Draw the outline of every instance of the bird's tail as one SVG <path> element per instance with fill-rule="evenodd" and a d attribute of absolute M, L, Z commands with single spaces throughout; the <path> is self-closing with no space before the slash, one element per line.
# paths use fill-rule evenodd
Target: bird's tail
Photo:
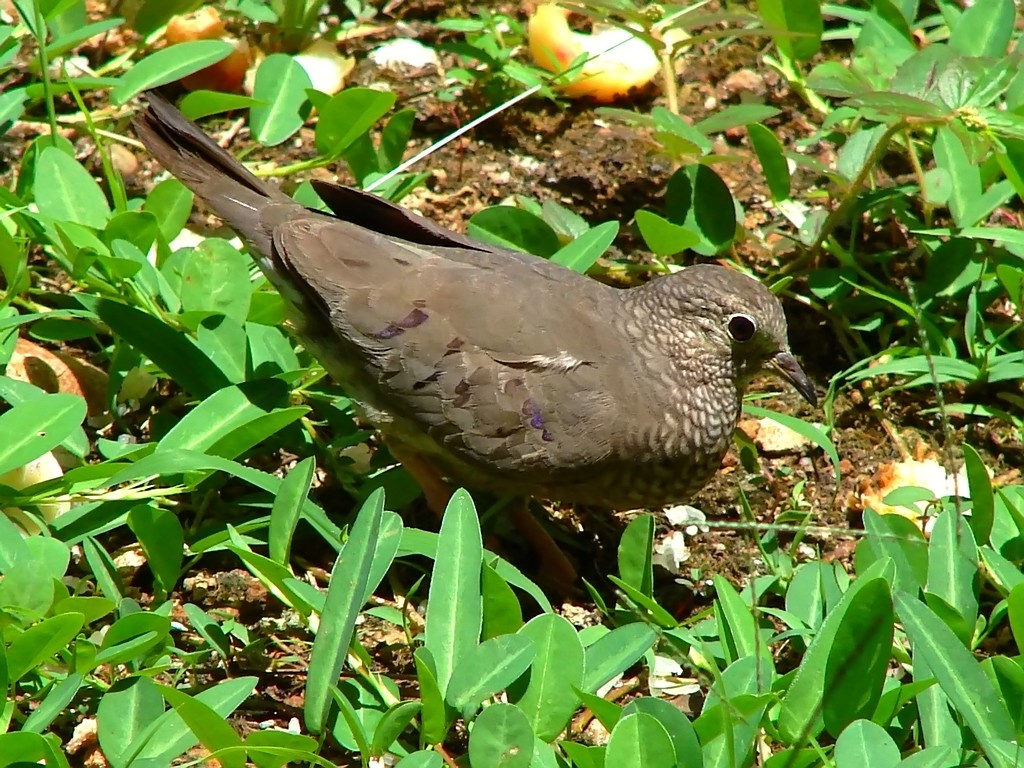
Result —
<path fill-rule="evenodd" d="M 141 141 L 165 168 L 180 180 L 212 210 L 262 254 L 271 253 L 270 224 L 260 212 L 273 203 L 296 205 L 289 197 L 272 185 L 258 178 L 224 149 L 219 146 L 194 123 L 185 117 L 175 106 L 154 91 L 147 94 L 148 107 L 134 118 L 133 125 Z"/>

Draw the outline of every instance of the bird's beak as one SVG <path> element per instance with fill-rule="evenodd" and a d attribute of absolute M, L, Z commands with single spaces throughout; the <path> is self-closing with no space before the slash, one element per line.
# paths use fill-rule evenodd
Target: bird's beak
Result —
<path fill-rule="evenodd" d="M 793 355 L 786 351 L 777 354 L 770 360 L 769 365 L 780 375 L 792 384 L 805 400 L 813 406 L 817 406 L 817 396 L 814 386 Z"/>

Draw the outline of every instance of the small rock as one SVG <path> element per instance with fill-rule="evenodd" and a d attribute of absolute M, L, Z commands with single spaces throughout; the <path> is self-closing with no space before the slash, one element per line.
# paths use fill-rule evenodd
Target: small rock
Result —
<path fill-rule="evenodd" d="M 49 69 L 51 76 L 57 78 L 72 77 L 95 76 L 89 66 L 89 61 L 85 56 L 76 55 L 61 58 L 51 62 Z"/>
<path fill-rule="evenodd" d="M 111 162 L 116 171 L 123 177 L 132 177 L 139 171 L 139 160 L 132 151 L 122 144 L 117 143 L 113 143 L 109 146 Z"/>
<path fill-rule="evenodd" d="M 429 66 L 440 67 L 440 62 L 436 52 L 431 48 L 411 38 L 398 38 L 387 43 L 370 52 L 369 59 L 379 68 L 392 70 L 415 69 L 421 69 Z"/>
<path fill-rule="evenodd" d="M 134 574 L 146 564 L 146 558 L 140 547 L 127 548 L 114 556 L 113 561 L 115 568 L 124 581 L 130 581 L 134 576 Z"/>
<path fill-rule="evenodd" d="M 719 86 L 726 96 L 747 93 L 762 97 L 767 94 L 767 88 L 764 78 L 758 73 L 750 69 L 741 69 L 729 74 Z"/>
<path fill-rule="evenodd" d="M 584 732 L 586 743 L 596 745 L 606 745 L 610 737 L 610 733 L 600 721 L 595 717 L 590 720 Z"/>
<path fill-rule="evenodd" d="M 759 451 L 767 455 L 782 455 L 796 453 L 811 445 L 811 441 L 804 436 L 789 428 L 769 418 L 764 418 L 757 421 L 758 428 L 753 438 Z"/>

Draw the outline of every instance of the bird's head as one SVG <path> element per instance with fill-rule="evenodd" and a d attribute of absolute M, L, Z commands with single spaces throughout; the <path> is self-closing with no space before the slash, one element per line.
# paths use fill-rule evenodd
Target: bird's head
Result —
<path fill-rule="evenodd" d="M 765 371 L 779 375 L 793 385 L 806 401 L 815 406 L 817 401 L 814 387 L 790 350 L 785 316 L 778 298 L 759 282 L 738 272 L 717 265 L 695 265 L 669 276 L 653 281 L 648 288 L 661 294 L 657 304 L 670 310 L 677 320 L 673 327 L 681 336 L 678 343 L 682 353 L 720 361 L 731 369 L 741 390 L 758 374 Z"/>

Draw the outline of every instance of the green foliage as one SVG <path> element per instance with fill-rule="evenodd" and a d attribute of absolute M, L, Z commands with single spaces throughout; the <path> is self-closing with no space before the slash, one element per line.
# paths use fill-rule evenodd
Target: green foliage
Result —
<path fill-rule="evenodd" d="M 893 766 L 1015 765 L 1024 719 L 1024 670 L 1005 638 L 1024 639 L 1024 486 L 994 484 L 983 452 L 962 447 L 971 501 L 933 501 L 929 536 L 904 517 L 866 512 L 851 568 L 806 557 L 808 502 L 802 481 L 791 487 L 779 528 L 753 534 L 764 569 L 744 586 L 715 575 L 706 605 L 684 617 L 661 595 L 653 560 L 656 519 L 641 514 L 624 529 L 608 584 L 586 585 L 604 624 L 580 628 L 555 611 L 538 585 L 488 548 L 474 502 L 465 491 L 453 496 L 438 533 L 407 527 L 395 511 L 419 492 L 405 470 L 364 461 L 369 433 L 358 423 L 353 402 L 285 332 L 284 304 L 231 241 L 215 236 L 182 244 L 193 196 L 173 178 L 136 198 L 112 167 L 107 148 L 122 104 L 224 58 L 228 43 L 203 40 L 162 49 L 153 44 L 168 19 L 198 3 L 145 0 L 125 9 L 127 19 L 89 20 L 84 3 L 15 1 L 20 18 L 0 23 L 0 125 L 46 120 L 51 134 L 26 143 L 0 202 L 0 362 L 11 360 L 19 334 L 86 349 L 103 365 L 102 424 L 79 396 L 0 376 L 0 476 L 54 451 L 71 467 L 62 476 L 0 487 L 0 507 L 22 512 L 0 518 L 0 683 L 7 695 L 0 722 L 0 766 L 40 761 L 66 767 L 67 723 L 83 713 L 95 716 L 98 744 L 114 767 L 170 765 L 198 745 L 224 766 L 326 763 L 333 748 L 364 764 L 386 755 L 403 768 L 437 768 L 456 759 L 474 766 Z M 671 165 L 660 200 L 635 200 L 635 228 L 663 272 L 683 250 L 718 259 L 736 254 L 743 238 L 783 233 L 791 244 L 777 289 L 802 295 L 833 332 L 846 362 L 831 383 L 824 428 L 750 406 L 749 413 L 791 425 L 839 467 L 833 421 L 836 397 L 857 386 L 878 409 L 907 390 L 936 394 L 924 416 L 986 420 L 1019 436 L 1022 418 L 1024 241 L 1015 224 L 1024 187 L 1024 94 L 1017 14 L 1010 0 L 979 0 L 970 7 L 877 1 L 854 7 L 782 0 L 759 3 L 757 14 L 596 0 L 574 5 L 596 20 L 629 25 L 671 60 L 716 37 L 759 34 L 775 41 L 768 62 L 812 110 L 811 136 L 798 140 L 772 130 L 781 111 L 764 103 L 737 103 L 691 123 L 669 105 L 601 110 L 601 117 L 643 134 Z M 316 110 L 314 158 L 258 171 L 283 176 L 344 161 L 357 181 L 397 199 L 425 180 L 426 173 L 390 175 L 407 154 L 416 113 L 389 93 L 352 86 L 332 96 L 316 91 L 293 55 L 318 34 L 321 6 L 306 0 L 230 1 L 225 8 L 252 38 L 276 41 L 256 73 L 252 97 L 196 91 L 182 102 L 193 117 L 246 109 L 253 142 L 271 148 L 292 139 Z M 521 198 L 473 214 L 470 234 L 580 270 L 623 275 L 650 267 L 608 257 L 625 221 L 588 222 L 564 205 Z M 534 85 L 556 100 L 549 78 L 524 61 L 522 20 L 482 9 L 473 18 L 440 20 L 441 51 L 457 60 L 440 100 L 480 92 L 493 103 Z M 309 735 L 269 729 L 242 736 L 229 723 L 262 681 L 239 671 L 291 663 L 310 648 L 302 716 Z M 228 562 L 244 569 L 291 618 L 287 633 L 255 626 L 181 591 L 198 566 Z M 743 233 L 746 215 L 726 168 L 756 160 L 777 224 L 768 232 Z M 125 22 L 139 35 L 137 45 L 85 76 L 64 57 Z M 402 672 L 383 666 L 363 630 L 371 618 L 409 658 Z M 307 580 L 306 549 L 336 551 L 326 591 Z M 58 131 L 58 108 L 98 150 L 93 164 Z M 328 497 L 355 497 L 357 510 L 343 525 L 323 508 Z M 116 548 L 128 542 L 146 561 L 144 576 L 124 570 Z M 702 691 L 686 713 L 658 692 L 683 686 Z M 356 22 L 369 21 L 379 9 L 351 0 L 343 4 Z M 902 488 L 887 501 L 912 508 L 924 495 Z M 807 150 L 825 141 L 838 148 L 832 163 Z M 583 726 L 592 717 L 608 732 L 595 741 Z M 15 520 L 35 524 L 45 535 L 24 537 Z M 317 206 L 310 187 L 299 187 L 296 197 Z"/>
<path fill-rule="evenodd" d="M 522 60 L 516 51 L 526 43 L 526 26 L 518 19 L 503 13 L 496 13 L 482 6 L 475 9 L 475 17 L 438 20 L 436 27 L 440 30 L 457 34 L 459 38 L 445 38 L 437 45 L 438 49 L 456 56 L 460 65 L 448 69 L 447 75 L 455 84 L 438 92 L 437 97 L 445 101 L 458 101 L 467 90 L 479 90 L 490 103 L 499 104 L 523 90 L 537 87 L 539 93 L 551 99 L 558 98 L 548 85 L 550 74 Z"/>

